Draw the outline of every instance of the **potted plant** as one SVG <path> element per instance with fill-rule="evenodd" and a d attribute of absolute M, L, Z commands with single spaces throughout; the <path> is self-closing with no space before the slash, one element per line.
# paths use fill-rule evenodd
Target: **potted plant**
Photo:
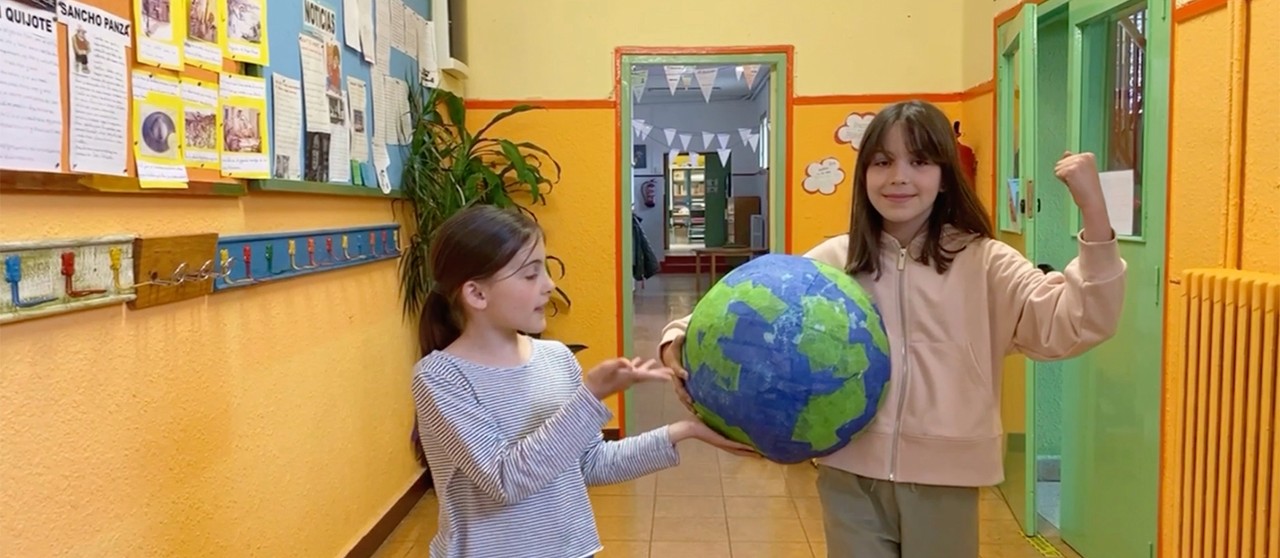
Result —
<path fill-rule="evenodd" d="M 541 107 L 519 105 L 493 117 L 473 134 L 467 126 L 467 112 L 463 99 L 454 93 L 440 89 L 423 90 L 411 87 L 409 97 L 412 130 L 408 130 L 401 186 L 411 225 L 400 263 L 403 308 L 406 318 L 418 318 L 420 337 L 423 326 L 423 304 L 433 285 L 429 275 L 430 241 L 441 224 L 460 210 L 480 203 L 516 208 L 537 220 L 529 206 L 543 204 L 560 175 L 560 167 L 550 153 L 534 143 L 513 141 L 488 135 L 494 125 L 503 120 Z M 552 315 L 571 308 L 571 299 L 558 285 L 551 302 Z M 563 261 L 549 254 L 547 261 L 553 275 L 562 278 L 566 270 Z M 414 427 L 415 452 L 423 466 L 427 465 L 419 445 Z M 576 353 L 586 346 L 571 343 L 568 347 Z"/>

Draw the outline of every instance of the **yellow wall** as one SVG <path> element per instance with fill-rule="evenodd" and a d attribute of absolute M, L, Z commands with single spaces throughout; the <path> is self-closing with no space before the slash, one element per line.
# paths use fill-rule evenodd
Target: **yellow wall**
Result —
<path fill-rule="evenodd" d="M 355 543 L 420 474 L 407 441 L 413 414 L 408 380 L 416 349 L 414 330 L 400 319 L 396 262 L 382 262 L 138 311 L 113 307 L 0 327 L 0 512 L 4 522 L 0 543 L 6 556 L 336 556 Z M 30 239 L 130 232 L 153 236 L 214 232 L 231 233 L 345 226 L 392 221 L 387 201 L 255 195 L 242 199 L 1 195 L 0 239 Z"/>
<path fill-rule="evenodd" d="M 1177 278 L 1185 268 L 1231 267 L 1226 246 L 1230 235 L 1240 238 L 1240 268 L 1280 274 L 1280 184 L 1280 141 L 1274 133 L 1280 122 L 1280 40 L 1280 0 L 1251 0 L 1247 54 L 1244 172 L 1244 192 L 1238 200 L 1228 195 L 1230 119 L 1230 95 L 1232 22 L 1229 8 L 1221 8 L 1174 24 L 1173 79 L 1168 229 L 1168 277 Z M 1176 394 L 1185 361 L 1181 337 L 1185 327 L 1182 285 L 1170 283 L 1167 297 L 1165 350 L 1166 398 Z M 1178 518 L 1175 497 L 1180 487 L 1166 481 L 1161 488 L 1163 518 L 1161 547 L 1164 555 L 1173 557 Z M 1175 467 L 1180 457 L 1174 444 L 1182 420 L 1176 400 L 1166 400 L 1164 459 L 1167 467 Z"/>
<path fill-rule="evenodd" d="M 468 61 L 473 71 L 465 90 L 470 99 L 600 99 L 612 96 L 615 46 L 705 46 L 794 44 L 797 58 L 796 95 L 813 95 L 921 92 L 951 92 L 963 90 L 960 45 L 962 3 L 954 0 L 901 0 L 893 2 L 824 2 L 805 0 L 788 4 L 774 0 L 648 0 L 640 10 L 636 4 L 582 0 L 550 0 L 539 2 L 469 2 L 467 13 Z"/>

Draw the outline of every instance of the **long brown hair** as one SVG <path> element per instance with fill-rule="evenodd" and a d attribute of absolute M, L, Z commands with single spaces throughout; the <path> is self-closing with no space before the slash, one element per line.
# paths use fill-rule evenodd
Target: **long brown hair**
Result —
<path fill-rule="evenodd" d="M 457 304 L 457 298 L 463 285 L 469 281 L 488 279 L 500 271 L 532 242 L 544 236 L 542 230 L 532 219 L 520 212 L 489 205 L 477 205 L 459 211 L 440 225 L 429 245 L 429 262 L 432 285 L 421 312 L 419 326 L 420 349 L 423 356 L 445 348 L 458 339 L 465 324 L 465 316 Z M 423 466 L 427 466 L 416 422 L 412 434 L 415 456 Z"/>
<path fill-rule="evenodd" d="M 954 131 L 947 116 L 935 106 L 923 101 L 913 100 L 893 104 L 879 112 L 868 126 L 859 147 L 854 175 L 855 196 L 851 213 L 847 273 L 870 273 L 879 278 L 880 268 L 881 238 L 884 227 L 883 218 L 870 203 L 866 179 L 866 174 L 876 155 L 882 152 L 890 129 L 896 124 L 903 123 L 908 148 L 915 156 L 939 166 L 941 170 L 940 188 L 927 222 L 923 249 L 914 258 L 925 265 L 931 264 L 939 274 L 945 273 L 957 254 L 968 244 L 944 243 L 944 227 L 949 225 L 961 232 L 980 238 L 994 237 L 991 222 L 960 164 Z"/>

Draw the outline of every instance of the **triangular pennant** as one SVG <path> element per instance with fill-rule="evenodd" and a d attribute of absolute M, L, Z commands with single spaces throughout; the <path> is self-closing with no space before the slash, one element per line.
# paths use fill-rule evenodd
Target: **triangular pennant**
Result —
<path fill-rule="evenodd" d="M 752 134 L 752 130 L 749 128 L 738 128 L 738 132 L 743 143 L 743 144 L 747 144 L 749 140 L 750 135 Z"/>
<path fill-rule="evenodd" d="M 664 128 L 663 130 L 666 140 L 667 145 L 673 145 L 677 131 L 677 130 L 669 128 Z"/>
<path fill-rule="evenodd" d="M 696 70 L 696 77 L 700 88 L 706 102 L 710 102 L 710 97 L 713 90 L 718 71 L 718 67 L 712 67 L 710 68 L 704 68 Z"/>
<path fill-rule="evenodd" d="M 743 66 L 738 65 L 740 66 L 736 66 L 735 71 L 736 75 L 736 79 L 740 80 L 743 78 L 744 70 Z"/>
<path fill-rule="evenodd" d="M 686 74 L 681 76 L 680 80 L 680 84 L 682 88 L 688 88 L 692 84 L 693 76 Z"/>
<path fill-rule="evenodd" d="M 729 148 L 729 144 L 730 134 L 726 133 L 720 133 L 716 135 L 721 148 Z"/>
<path fill-rule="evenodd" d="M 753 151 L 758 151 L 760 137 L 759 133 L 752 133 L 747 142 Z"/>
<path fill-rule="evenodd" d="M 634 98 L 637 103 L 641 100 L 647 86 L 647 81 L 649 73 L 647 69 L 636 69 L 633 74 L 632 81 L 632 91 Z"/>
<path fill-rule="evenodd" d="M 732 151 L 731 149 L 718 149 L 717 152 L 719 156 L 720 160 L 722 166 L 727 165 Z"/>
<path fill-rule="evenodd" d="M 649 124 L 643 124 L 640 128 L 640 139 L 646 142 L 649 135 L 653 128 L 653 126 Z"/>
<path fill-rule="evenodd" d="M 716 134 L 709 132 L 702 132 L 703 146 L 707 149 L 712 149 L 712 141 Z"/>
<path fill-rule="evenodd" d="M 676 149 L 671 149 L 669 152 L 669 159 L 668 164 L 670 165 L 674 164 L 676 159 L 680 155 L 680 151 Z"/>
<path fill-rule="evenodd" d="M 636 137 L 640 137 L 642 131 L 646 122 L 642 119 L 633 119 L 632 121 L 633 133 Z"/>
<path fill-rule="evenodd" d="M 680 138 L 683 150 L 687 151 L 689 149 L 689 145 L 692 138 L 692 134 L 680 134 Z"/>
<path fill-rule="evenodd" d="M 700 158 L 700 154 L 696 152 L 689 152 L 689 167 L 697 167 L 701 166 Z"/>
<path fill-rule="evenodd" d="M 744 76 L 749 89 L 754 86 L 754 82 L 760 70 L 760 64 L 753 64 L 751 65 L 744 66 Z"/>
<path fill-rule="evenodd" d="M 670 92 L 674 95 L 678 84 L 680 83 L 681 77 L 685 70 L 684 66 L 674 65 L 664 66 L 665 75 Z"/>

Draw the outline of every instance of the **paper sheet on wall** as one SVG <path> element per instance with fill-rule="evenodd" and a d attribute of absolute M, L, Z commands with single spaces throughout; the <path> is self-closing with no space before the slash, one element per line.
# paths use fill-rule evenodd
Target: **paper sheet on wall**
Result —
<path fill-rule="evenodd" d="M 1134 187 L 1134 173 L 1132 169 L 1126 170 L 1102 172 L 1099 176 L 1112 228 L 1117 236 L 1132 236 L 1134 232 L 1134 216 L 1135 210 Z"/>
<path fill-rule="evenodd" d="M 415 12 L 407 4 L 405 7 L 406 14 L 405 25 L 405 53 L 416 62 L 418 58 L 418 54 L 419 46 L 418 37 L 422 33 L 421 29 L 424 25 L 426 20 Z"/>
<path fill-rule="evenodd" d="M 391 183 L 389 173 L 390 158 L 386 145 L 375 145 L 373 155 L 375 172 L 378 186 L 383 193 L 390 193 L 391 189 Z"/>
<path fill-rule="evenodd" d="M 391 6 L 398 0 L 384 1 L 377 2 L 375 15 L 376 19 L 375 37 L 376 47 L 376 66 L 381 69 L 381 73 L 385 75 L 389 66 L 389 58 L 393 40 L 392 31 L 392 20 L 391 15 L 393 11 Z"/>
<path fill-rule="evenodd" d="M 136 39 L 136 57 L 139 63 L 177 70 L 182 70 L 185 63 L 183 53 L 185 43 L 187 18 L 183 16 L 185 3 L 180 0 L 133 0 L 134 21 L 138 23 L 135 35 Z"/>
<path fill-rule="evenodd" d="M 329 160 L 329 182 L 349 183 L 351 179 L 350 150 L 350 141 L 349 126 L 344 115 L 342 122 L 332 123 L 330 129 Z M 344 97 L 342 104 L 344 113 L 346 112 L 347 101 Z"/>
<path fill-rule="evenodd" d="M 54 12 L 9 0 L 0 0 L 0 11 L 14 17 L 0 17 L 0 86 L 0 157 L 0 169 L 43 171 L 57 171 L 61 168 L 63 119 L 61 101 L 57 34 Z"/>
<path fill-rule="evenodd" d="M 133 73 L 132 91 L 133 105 L 132 133 L 136 167 L 141 188 L 186 189 L 188 176 L 181 147 L 184 142 L 181 89 L 178 78 L 155 74 L 149 71 L 135 69 Z"/>
<path fill-rule="evenodd" d="M 362 50 L 361 41 L 361 26 L 362 16 L 360 10 L 360 4 L 358 0 L 343 0 L 342 4 L 343 8 L 343 35 L 345 44 L 349 47 L 358 52 Z"/>
<path fill-rule="evenodd" d="M 328 80 L 325 65 L 325 42 L 308 35 L 299 35 L 305 120 L 307 132 L 329 132 L 329 106 L 326 92 Z"/>
<path fill-rule="evenodd" d="M 219 17 L 217 12 L 219 3 L 217 0 L 189 0 L 187 7 L 186 27 L 187 31 L 183 49 L 183 56 L 187 64 L 214 71 L 221 69 L 225 44 L 224 33 L 219 32 Z"/>
<path fill-rule="evenodd" d="M 361 48 L 365 61 L 370 62 L 375 62 L 375 55 L 377 51 L 374 26 L 375 18 L 375 5 L 372 0 L 357 0 L 360 9 L 359 32 L 360 36 Z"/>
<path fill-rule="evenodd" d="M 63 0 L 64 16 L 60 22 L 66 25 L 68 61 L 67 66 L 70 108 L 69 129 L 69 163 L 73 172 L 121 176 L 127 175 L 128 134 L 129 124 L 128 61 L 125 50 L 130 44 L 131 21 L 90 6 Z"/>
<path fill-rule="evenodd" d="M 234 60 L 261 65 L 269 65 L 268 34 L 266 0 L 222 0 L 226 6 L 224 55 Z"/>
<path fill-rule="evenodd" d="M 302 87 L 300 81 L 277 74 L 273 74 L 272 94 L 273 108 L 273 131 L 274 135 L 272 147 L 273 159 L 273 178 L 291 180 L 301 180 L 303 163 L 301 134 L 303 125 L 302 112 Z"/>
<path fill-rule="evenodd" d="M 390 47 L 399 50 L 404 51 L 404 39 L 405 7 L 402 0 L 389 0 L 386 4 L 389 8 L 389 23 L 388 36 L 390 41 Z"/>
<path fill-rule="evenodd" d="M 407 134 L 411 134 L 411 122 L 409 113 L 408 92 L 408 86 L 405 81 L 394 78 L 389 78 L 389 94 L 393 96 L 389 103 L 392 111 L 388 119 L 390 127 L 389 132 L 390 136 L 386 140 L 386 145 L 404 145 L 408 143 Z"/>
<path fill-rule="evenodd" d="M 418 59 L 420 74 L 420 81 L 423 87 L 434 88 L 439 87 L 440 75 L 436 50 L 436 31 L 434 22 L 424 20 L 422 28 L 418 38 Z"/>
<path fill-rule="evenodd" d="M 221 155 L 221 168 L 223 176 L 243 178 L 269 178 L 271 166 L 267 152 L 266 121 L 266 92 L 265 79 L 222 72 L 219 85 L 221 116 L 219 128 L 222 132 Z"/>
<path fill-rule="evenodd" d="M 368 142 L 368 95 L 365 82 L 353 77 L 348 77 L 347 82 L 350 116 L 349 120 L 351 133 L 350 150 L 352 159 L 362 162 L 368 162 L 370 157 Z"/>
<path fill-rule="evenodd" d="M 211 82 L 183 76 L 181 80 L 181 92 L 183 101 L 185 141 L 183 147 L 184 158 L 186 166 L 207 169 L 220 169 L 220 156 L 217 143 L 217 114 L 219 103 L 218 84 Z"/>
<path fill-rule="evenodd" d="M 337 16 L 334 10 L 313 0 L 303 0 L 302 22 L 304 31 L 326 38 L 337 37 Z"/>

